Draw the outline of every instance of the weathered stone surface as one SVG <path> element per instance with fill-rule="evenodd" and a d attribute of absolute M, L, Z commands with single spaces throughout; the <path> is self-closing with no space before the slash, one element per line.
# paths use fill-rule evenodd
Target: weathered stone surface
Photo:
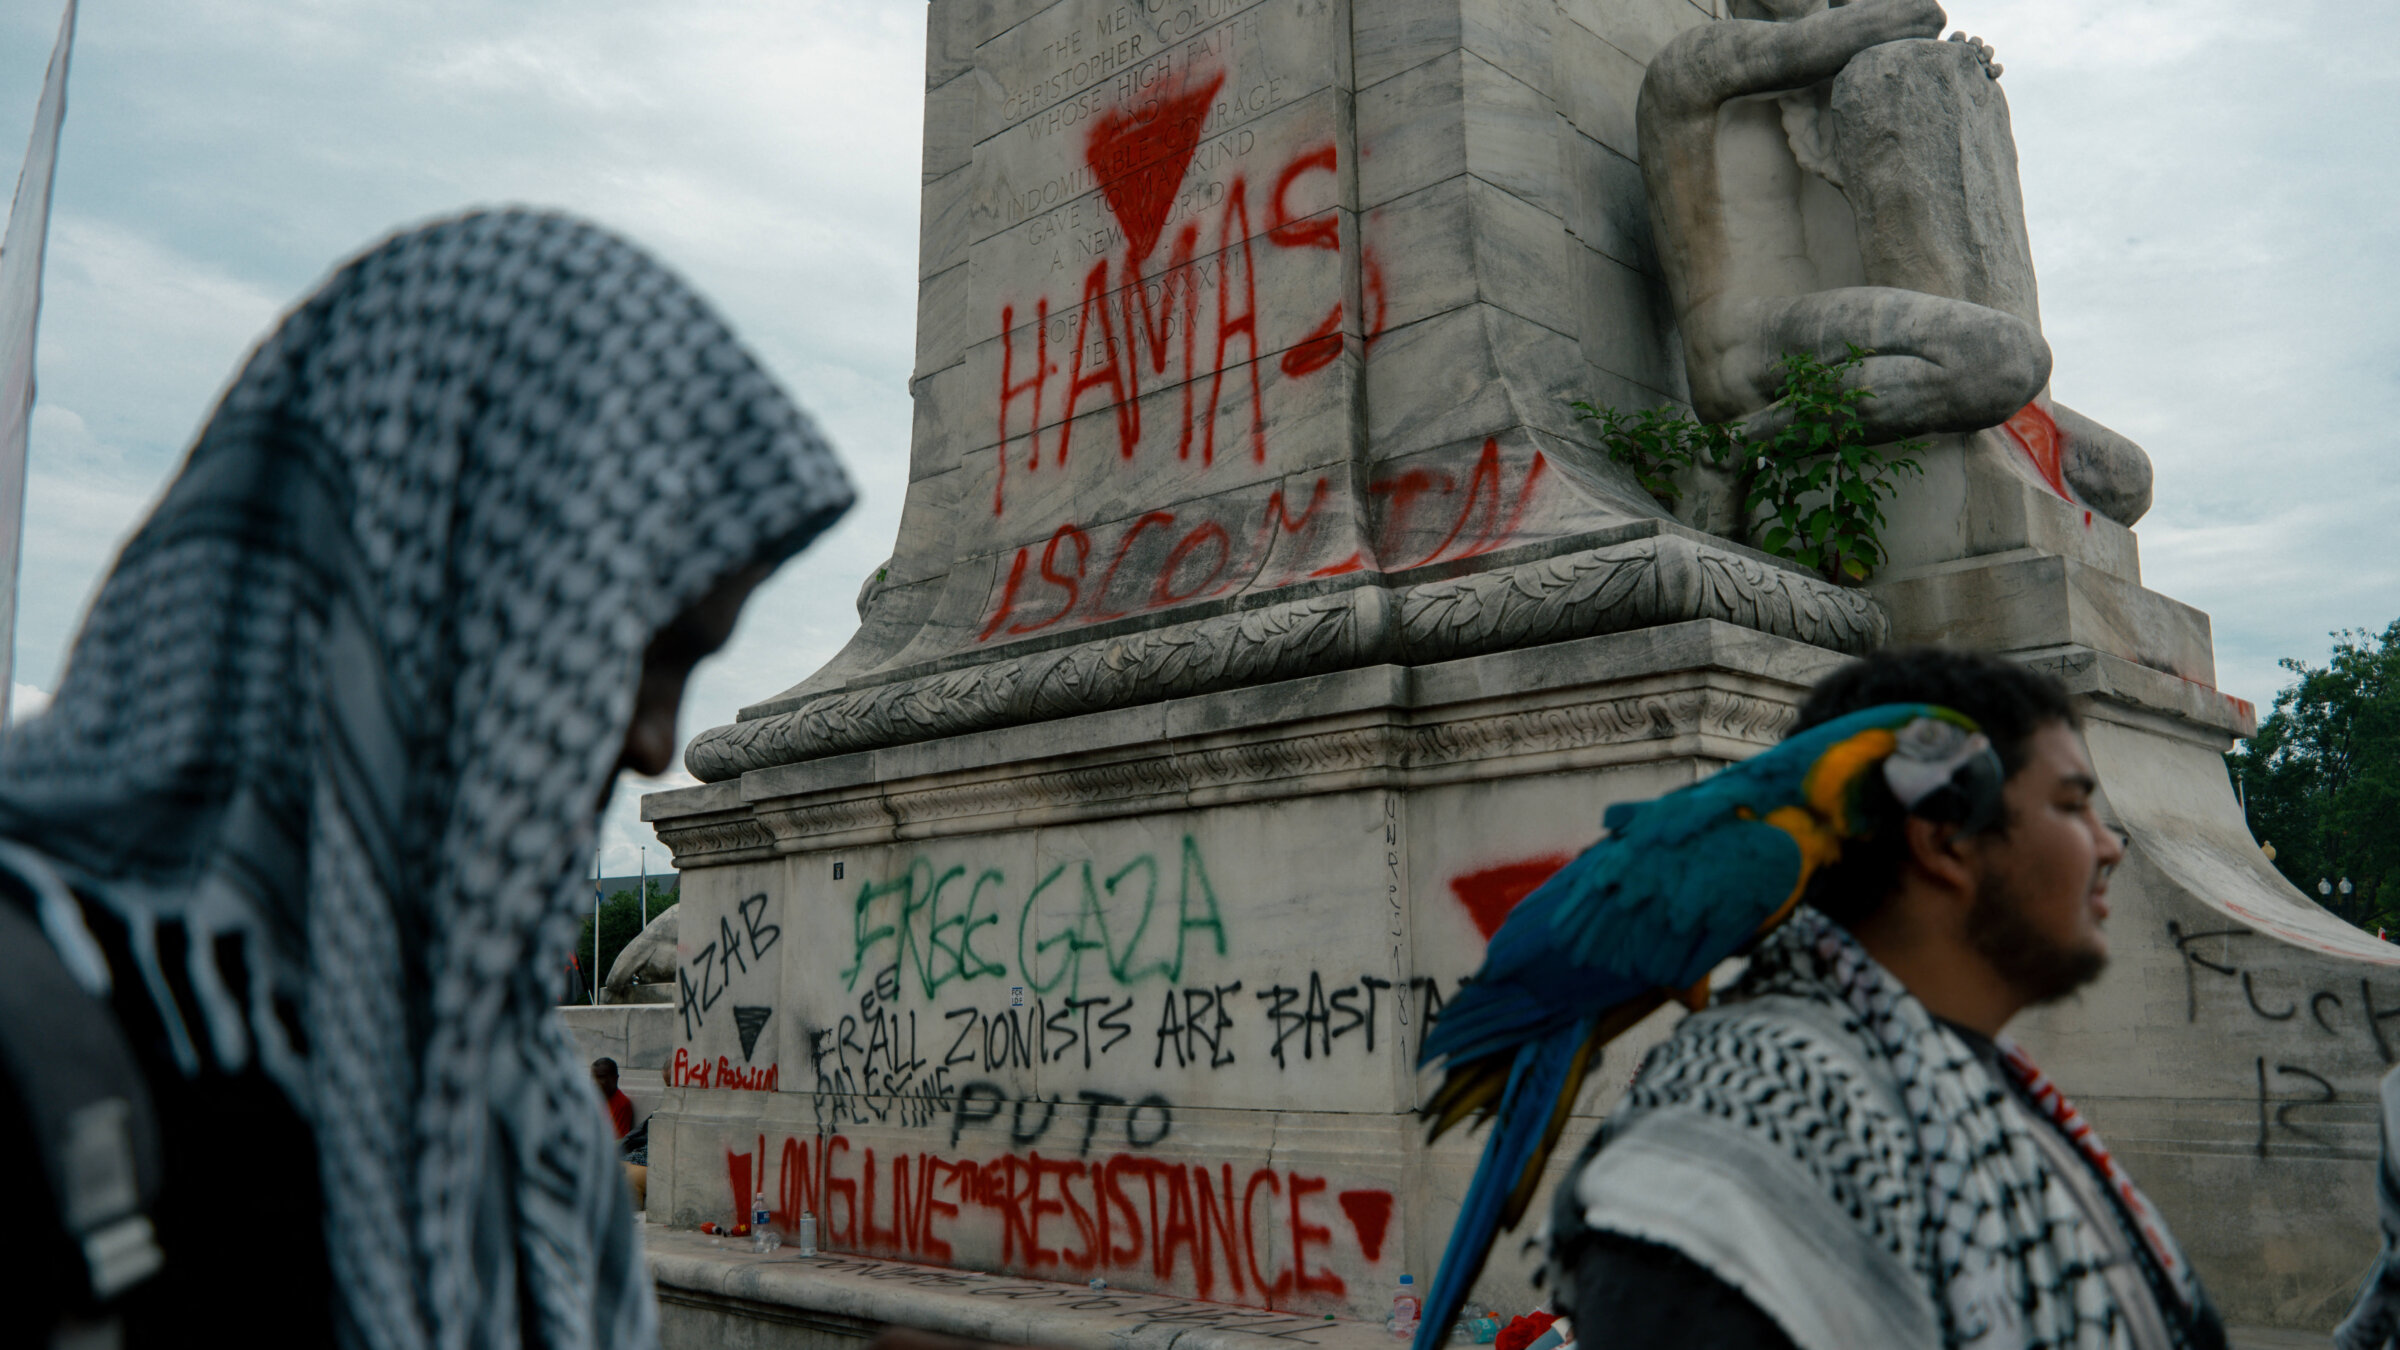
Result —
<path fill-rule="evenodd" d="M 1579 259 L 1583 310 L 1574 327 L 1582 336 L 1585 359 L 1594 365 L 1650 389 L 1669 390 L 1682 386 L 1681 365 L 1669 350 L 1659 320 L 1665 308 L 1663 291 L 1655 278 L 1606 255 L 1584 249 Z"/>
<path fill-rule="evenodd" d="M 1477 963 L 1488 926 L 1522 877 L 1588 842 L 1607 801 L 1655 795 L 1779 736 L 1799 690 L 1839 658 L 1827 651 L 1721 622 L 1695 622 L 1405 667 L 1382 666 L 786 765 L 645 803 L 685 872 L 686 936 L 674 1088 L 652 1136 L 652 1216 L 685 1225 L 719 1216 L 760 1177 L 778 1210 L 818 1212 L 831 1250 L 1035 1276 L 1105 1277 L 1113 1288 L 1347 1317 L 1378 1316 L 1398 1272 L 1430 1270 L 1479 1144 L 1468 1137 L 1425 1148 L 1411 1113 L 1430 1083 L 1412 1065 L 1425 1022 Z M 1578 1137 L 1621 1091 L 1627 1070 L 1670 1016 L 1626 1041 L 1577 1105 Z M 1512 1246 L 1493 1262 L 1490 1297 L 1523 1302 L 1528 1266 Z M 735 1008 L 774 1008 L 745 1044 Z"/>
<path fill-rule="evenodd" d="M 1645 64 L 1598 38 L 1581 24 L 1569 21 L 1558 28 L 1559 60 L 1565 73 L 1559 93 L 1561 112 L 1575 129 L 1631 160 L 1638 160 L 1637 102 Z"/>
<path fill-rule="evenodd" d="M 1602 39 L 1635 61 L 1645 63 L 1682 30 L 1710 21 L 1715 16 L 1712 8 L 1681 0 L 1559 0 L 1560 16 Z"/>
<path fill-rule="evenodd" d="M 1337 1350 L 1387 1350 L 1392 1339 L 1379 1322 L 1325 1321 L 1320 1315 L 1241 1308 L 1131 1292 L 1117 1287 L 1095 1292 L 1080 1280 L 989 1276 L 936 1266 L 836 1254 L 797 1259 L 789 1242 L 772 1256 L 752 1256 L 745 1245 L 652 1227 L 644 1237 L 661 1298 L 661 1344 L 668 1350 L 857 1350 L 888 1324 L 916 1326 L 999 1345 L 1034 1344 L 1072 1350 L 1244 1350 L 1264 1336 Z M 1246 1246 L 1228 1251 L 1212 1232 L 1212 1270 L 1230 1281 L 1228 1260 L 1249 1256 Z M 1258 1257 L 1266 1270 L 1270 1202 L 1280 1195 L 1261 1189 Z M 1146 1193 L 1140 1178 L 1124 1183 L 1134 1196 Z"/>
<path fill-rule="evenodd" d="M 924 110 L 924 145 L 920 174 L 927 184 L 971 163 L 977 83 L 972 73 L 962 69 L 958 76 L 928 90 Z"/>
<path fill-rule="evenodd" d="M 1363 92 L 1358 98 L 1358 133 L 1362 154 L 1359 173 L 1359 202 L 1370 207 L 1467 172 L 1561 217 L 1566 207 L 1558 171 L 1556 112 L 1551 100 L 1539 90 L 1469 50 L 1449 53 Z"/>
<path fill-rule="evenodd" d="M 1125 113 L 1103 118 L 1090 131 L 1030 137 L 1011 132 L 977 146 L 967 219 L 982 296 L 1032 307 L 1034 295 L 1047 288 L 1078 285 L 1089 268 L 1106 259 L 1121 277 L 1128 267 L 1153 277 L 1170 267 L 1178 234 L 1193 226 L 1203 248 L 1267 227 L 1279 189 L 1290 220 L 1348 202 L 1336 195 L 1345 177 L 1313 163 L 1283 185 L 1285 170 L 1343 140 L 1346 100 L 1339 90 L 1320 82 L 1271 80 L 1244 89 L 1238 106 L 1226 90 L 1236 77 L 1179 76 L 1171 92 L 1134 105 L 1152 112 L 1149 122 Z"/>
<path fill-rule="evenodd" d="M 1568 20 L 1547 0 L 1454 0 L 1353 9 L 1345 0 L 1060 0 L 1050 4 L 938 0 L 928 23 L 928 107 L 912 486 L 893 554 L 862 581 L 860 635 L 832 664 L 752 713 L 865 687 L 922 681 L 1025 644 L 1056 646 L 1243 608 L 1263 613 L 1388 570 L 1569 542 L 1661 514 L 1621 471 L 1588 450 L 1567 401 L 1633 386 L 1669 399 L 1678 377 L 1647 281 L 1583 246 L 1561 224 L 1581 211 L 1587 240 L 1639 270 L 1637 193 L 1622 167 L 1561 172 L 1585 141 L 1559 122 L 1564 98 L 1599 83 L 1628 105 L 1639 68 L 1579 69 L 1558 50 Z M 1320 660 L 1304 649 L 1260 677 Z"/>
<path fill-rule="evenodd" d="M 1378 344 L 1375 361 L 1367 367 L 1367 428 L 1378 458 L 1388 458 L 1443 444 L 1472 444 L 1474 438 L 1521 426 L 1568 441 L 1583 441 L 1583 430 L 1569 406 L 1607 373 L 1585 361 L 1578 344 L 1564 334 L 1486 304 L 1440 314 L 1391 334 Z M 1638 517 L 1659 510 L 1647 500 L 1609 504 L 1615 511 Z"/>
<path fill-rule="evenodd" d="M 947 555 L 946 541 L 961 505 L 961 494 L 972 487 L 972 475 L 960 467 L 914 481 L 903 505 L 893 553 L 878 586 L 902 586 L 946 575 L 952 560 Z"/>
<path fill-rule="evenodd" d="M 1656 276 L 1659 271 L 1639 168 L 1631 158 L 1579 132 L 1564 144 L 1571 191 L 1567 220 L 1568 230 L 1591 249 L 1646 274 Z M 1680 343 L 1661 343 L 1679 354 Z M 1671 308 L 1659 306 L 1671 324 Z"/>
<path fill-rule="evenodd" d="M 1850 40 L 1820 71 L 1716 105 L 1694 94 L 1692 51 L 1747 31 L 1680 0 L 935 0 L 929 37 L 923 309 L 911 487 L 893 557 L 861 587 L 861 632 L 830 665 L 693 743 L 702 786 L 644 800 L 687 878 L 674 1007 L 598 1011 L 665 1018 L 652 1213 L 681 1223 L 726 1216 L 762 1175 L 777 1208 L 817 1210 L 828 1246 L 874 1260 L 771 1272 L 661 1261 L 670 1288 L 815 1310 L 835 1337 L 884 1316 L 1000 1340 L 1150 1342 L 1230 1334 L 1241 1317 L 1380 1317 L 1398 1271 L 1430 1272 L 1480 1141 L 1419 1142 L 1413 1046 L 1513 895 L 1592 838 L 1607 802 L 1655 795 L 1772 743 L 1841 651 L 1931 637 L 2001 649 L 2068 681 L 2131 857 L 2113 889 L 2118 969 L 2088 995 L 2018 1028 L 2164 1207 L 2235 1319 L 2323 1325 L 2371 1246 L 2372 1079 L 2400 1053 L 2398 960 L 2283 887 L 2243 833 L 2216 755 L 2255 715 L 2215 690 L 2206 616 L 2142 589 L 2131 521 L 2148 502 L 2147 461 L 2129 441 L 2049 401 L 2003 99 L 1964 46 Z M 1652 205 L 1637 175 L 1713 174 L 1719 132 L 1789 161 L 1768 200 L 1797 236 L 1732 250 L 1759 295 L 1816 299 L 1826 332 L 1875 340 L 1876 298 L 1916 285 L 1950 358 L 2019 391 L 1934 442 L 1890 509 L 1890 563 L 1872 592 L 1842 589 L 1676 525 L 1584 437 L 1567 400 L 1725 411 L 1723 369 L 1685 370 L 1674 294 L 1689 294 L 1692 210 Z M 1675 1013 L 1662 1012 L 1618 1045 L 1587 1087 L 1551 1180 Z M 1111 1282 L 1094 1325 L 1024 1321 L 1057 1300 L 1027 1276 Z M 1788 27 L 1886 25 L 1933 32 L 1930 4 L 1864 0 Z M 1527 1259 L 1503 1242 L 1481 1296 L 1523 1304 Z M 967 1288 L 941 1312 L 882 1297 L 929 1279 Z M 1962 389 L 1913 393 L 1886 365 L 1868 383 L 1922 412 Z M 1017 1288 L 902 1268 L 891 1257 L 1002 1272 Z M 1654 104 L 1708 132 L 1659 153 Z"/>
<path fill-rule="evenodd" d="M 2069 558 L 2138 585 L 2140 574 L 2137 542 L 2131 530 L 2106 516 L 2061 497 L 2039 478 L 2020 447 L 2003 431 L 1987 431 L 1971 437 L 1934 437 L 1914 455 L 1921 472 L 1895 476 L 1896 495 L 1887 509 L 1890 521 L 1881 538 L 1890 557 L 1877 579 L 1895 581 L 1958 560 L 2024 549 Z"/>
<path fill-rule="evenodd" d="M 968 416 L 973 397 L 964 360 L 916 378 L 911 383 L 913 412 L 909 478 L 913 481 L 957 467 L 969 437 Z"/>
<path fill-rule="evenodd" d="M 950 269 L 968 261 L 971 166 L 961 165 L 925 182 L 921 196 L 919 279 Z"/>
<path fill-rule="evenodd" d="M 1829 101 L 1844 193 L 1853 209 L 1867 283 L 1966 300 L 2014 315 L 2039 330 L 2038 298 L 2005 97 L 1976 54 L 1962 44 L 1918 39 L 1871 47 L 1854 57 L 1833 81 Z"/>
<path fill-rule="evenodd" d="M 966 303 L 969 267 L 964 262 L 920 282 L 915 373 L 928 374 L 963 360 L 970 339 Z"/>
<path fill-rule="evenodd" d="M 1660 533 L 1627 543 L 1388 591 L 1370 584 L 1302 600 L 1025 655 L 970 663 L 946 673 L 823 694 L 694 738 L 685 758 L 695 775 L 709 782 L 795 760 L 1226 688 L 1386 660 L 1438 660 L 1521 645 L 1700 618 L 1734 622 L 1843 651 L 1879 645 L 1884 632 L 1881 614 L 1863 594 L 1678 534 Z"/>
<path fill-rule="evenodd" d="M 2051 412 L 2065 444 L 2062 475 L 2078 497 L 2106 517 L 2130 527 L 2147 513 L 2153 495 L 2153 467 L 2146 453 L 2123 436 L 2062 405 L 2052 405 Z"/>
<path fill-rule="evenodd" d="M 2010 653 L 2078 645 L 2212 688 L 2215 674 L 2208 616 L 2188 606 L 2071 559 L 2028 551 L 1960 560 L 1877 585 L 1874 591 L 1893 616 L 1894 630 L 1915 639 Z"/>

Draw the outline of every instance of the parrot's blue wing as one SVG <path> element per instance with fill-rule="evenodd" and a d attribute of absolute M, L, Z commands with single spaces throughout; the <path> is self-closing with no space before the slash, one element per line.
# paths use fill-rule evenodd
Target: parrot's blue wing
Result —
<path fill-rule="evenodd" d="M 1447 1060 L 1445 1080 L 1423 1109 L 1435 1137 L 1480 1110 L 1496 1120 L 1428 1298 L 1415 1350 L 1437 1346 L 1482 1267 L 1495 1231 L 1521 1217 L 1580 1084 L 1606 1042 L 1663 1003 L 1668 992 L 1689 989 L 1756 935 L 1800 891 L 1811 863 L 1836 851 L 1860 777 L 1893 751 L 1893 736 L 1854 740 L 1872 729 L 1895 730 L 1916 717 L 1963 718 L 1925 705 L 1887 705 L 1847 715 L 1793 736 L 1774 749 L 1654 801 L 1610 805 L 1602 816 L 1608 835 L 1527 894 L 1492 936 L 1480 971 L 1443 1010 L 1423 1041 L 1420 1063 Z"/>
<path fill-rule="evenodd" d="M 1587 883 L 1594 893 L 1550 906 L 1539 917 L 1550 936 L 1550 960 L 1626 976 L 1669 990 L 1687 987 L 1740 945 L 1788 898 L 1802 877 L 1802 854 L 1791 834 L 1761 821 L 1727 817 L 1693 836 L 1688 846 L 1669 850 L 1644 849 L 1632 838 L 1610 851 L 1609 868 L 1594 867 Z"/>
<path fill-rule="evenodd" d="M 1516 906 L 1488 946 L 1483 970 L 1442 1011 L 1422 1046 L 1421 1063 L 1444 1057 L 1455 1064 L 1493 1054 L 1561 1022 L 1579 1021 L 1654 988 L 1685 989 L 1742 944 L 1790 894 L 1800 876 L 1801 854 L 1790 836 L 1771 825 L 1734 818 L 1705 833 L 1704 848 L 1644 851 L 1616 835 L 1604 840 L 1557 872 Z"/>

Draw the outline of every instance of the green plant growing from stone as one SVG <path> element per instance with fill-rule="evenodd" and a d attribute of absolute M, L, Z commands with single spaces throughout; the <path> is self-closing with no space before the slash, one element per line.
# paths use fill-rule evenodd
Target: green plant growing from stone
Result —
<path fill-rule="evenodd" d="M 1579 401 L 1572 404 L 1580 420 L 1598 422 L 1598 438 L 1612 461 L 1629 469 L 1643 490 L 1671 510 L 1680 500 L 1682 489 L 1675 475 L 1698 464 L 1722 466 L 1740 452 L 1740 431 L 1727 425 L 1700 423 L 1686 411 L 1665 404 L 1629 415 L 1616 408 Z"/>
<path fill-rule="evenodd" d="M 1702 423 L 1685 410 L 1662 406 L 1633 414 L 1580 401 L 1573 404 L 1579 419 L 1596 422 L 1598 440 L 1612 461 L 1628 468 L 1644 490 L 1671 510 L 1682 497 L 1677 475 L 1697 466 L 1732 471 L 1740 495 L 1740 521 L 1752 528 L 1755 546 L 1842 582 L 1862 582 L 1887 556 L 1878 536 L 1887 522 L 1880 505 L 1898 490 L 1891 480 L 1897 472 L 1922 472 L 1911 455 L 1925 443 L 1911 440 L 1889 448 L 1867 444 L 1858 405 L 1874 396 L 1871 388 L 1844 380 L 1872 353 L 1851 343 L 1844 359 L 1827 363 L 1806 352 L 1787 352 L 1779 364 L 1783 377 L 1772 411 L 1778 429 L 1756 441 L 1741 425 Z"/>

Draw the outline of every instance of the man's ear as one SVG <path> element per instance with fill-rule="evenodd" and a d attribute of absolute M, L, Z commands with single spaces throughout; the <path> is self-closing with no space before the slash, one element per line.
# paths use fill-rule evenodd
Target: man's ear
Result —
<path fill-rule="evenodd" d="M 1965 853 L 1959 826 L 1907 816 L 1903 822 L 1909 847 L 1909 864 L 1941 889 L 1963 895 L 1971 895 L 1975 886 L 1974 870 Z"/>

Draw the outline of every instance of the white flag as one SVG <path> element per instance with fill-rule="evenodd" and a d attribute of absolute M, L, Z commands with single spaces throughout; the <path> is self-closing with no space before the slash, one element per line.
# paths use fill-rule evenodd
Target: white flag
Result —
<path fill-rule="evenodd" d="M 46 75 L 32 135 L 11 206 L 4 240 L 0 240 L 0 724 L 6 724 L 13 681 L 14 630 L 21 551 L 29 417 L 34 401 L 34 359 L 46 233 L 60 129 L 65 112 L 68 69 L 76 18 L 76 0 L 68 0 Z"/>

